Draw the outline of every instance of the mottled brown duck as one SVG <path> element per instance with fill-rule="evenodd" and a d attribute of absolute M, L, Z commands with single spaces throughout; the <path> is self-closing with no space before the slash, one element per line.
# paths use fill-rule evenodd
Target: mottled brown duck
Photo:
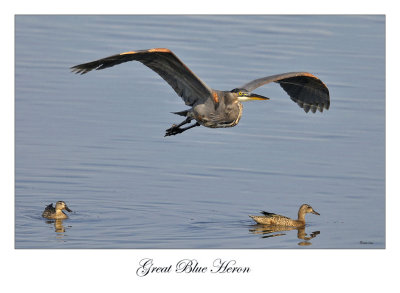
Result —
<path fill-rule="evenodd" d="M 57 201 L 55 207 L 53 207 L 53 203 L 47 206 L 46 207 L 42 214 L 42 217 L 49 219 L 66 219 L 69 217 L 62 211 L 65 210 L 69 212 L 72 212 L 72 210 L 70 210 L 64 201 Z"/>
<path fill-rule="evenodd" d="M 321 215 L 314 210 L 311 206 L 307 204 L 303 204 L 299 209 L 298 214 L 298 219 L 296 220 L 292 219 L 288 217 L 268 212 L 262 211 L 263 216 L 255 216 L 249 215 L 256 223 L 264 225 L 277 226 L 300 227 L 305 226 L 306 222 L 305 221 L 305 215 L 308 213 L 312 213 L 316 215 Z"/>

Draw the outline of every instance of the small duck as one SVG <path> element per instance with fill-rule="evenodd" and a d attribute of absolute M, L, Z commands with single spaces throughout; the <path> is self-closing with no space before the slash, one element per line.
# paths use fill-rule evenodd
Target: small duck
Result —
<path fill-rule="evenodd" d="M 57 201 L 56 204 L 55 208 L 53 207 L 53 203 L 47 206 L 42 214 L 42 217 L 49 219 L 66 219 L 69 217 L 61 210 L 65 210 L 69 212 L 72 212 L 72 210 L 70 210 L 64 201 Z"/>
<path fill-rule="evenodd" d="M 298 219 L 296 220 L 291 219 L 285 216 L 275 214 L 263 211 L 261 212 L 264 216 L 250 216 L 253 220 L 259 224 L 266 225 L 277 226 L 300 227 L 305 226 L 305 213 L 312 213 L 316 215 L 321 215 L 314 210 L 311 206 L 307 204 L 303 204 L 299 209 L 298 214 Z"/>

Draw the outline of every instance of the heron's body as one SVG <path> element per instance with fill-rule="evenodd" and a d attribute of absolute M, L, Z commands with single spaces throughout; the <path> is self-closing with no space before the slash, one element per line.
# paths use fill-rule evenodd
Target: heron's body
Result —
<path fill-rule="evenodd" d="M 187 117 L 183 122 L 166 130 L 166 136 L 175 135 L 193 127 L 202 125 L 211 128 L 233 127 L 237 125 L 242 115 L 243 106 L 240 102 L 251 100 L 268 100 L 268 98 L 250 92 L 265 84 L 272 82 L 279 83 L 284 90 L 288 93 L 292 100 L 307 112 L 311 110 L 314 114 L 318 110 L 329 109 L 330 104 L 329 91 L 325 84 L 312 74 L 305 72 L 293 72 L 275 75 L 254 80 L 230 91 L 221 91 L 210 88 L 203 82 L 171 51 L 165 48 L 156 48 L 154 49 L 127 52 L 71 67 L 73 72 L 84 74 L 94 69 L 103 69 L 129 61 L 139 61 L 160 75 L 176 92 L 190 109 L 174 113 Z M 191 122 L 193 119 L 197 122 L 183 129 L 182 126 Z"/>
<path fill-rule="evenodd" d="M 218 104 L 216 107 L 212 99 L 208 99 L 203 102 L 195 103 L 190 110 L 187 110 L 186 116 L 197 121 L 200 125 L 211 128 L 219 128 L 232 127 L 238 124 L 242 114 L 243 105 L 236 99 L 231 92 L 223 91 L 219 91 L 213 90 L 213 94 L 218 97 Z"/>
<path fill-rule="evenodd" d="M 68 212 L 72 212 L 65 203 L 65 202 L 59 200 L 54 208 L 52 203 L 46 207 L 42 214 L 42 217 L 49 219 L 57 219 L 55 220 L 62 219 L 67 219 L 68 217 L 63 211 L 63 210 L 67 210 Z"/>
<path fill-rule="evenodd" d="M 312 207 L 306 204 L 303 204 L 300 208 L 298 212 L 298 219 L 296 220 L 280 215 L 263 211 L 261 212 L 264 216 L 250 216 L 256 223 L 264 225 L 279 226 L 297 227 L 301 227 L 305 225 L 305 217 L 306 213 L 312 213 L 317 215 L 321 215 L 315 211 L 314 211 Z"/>

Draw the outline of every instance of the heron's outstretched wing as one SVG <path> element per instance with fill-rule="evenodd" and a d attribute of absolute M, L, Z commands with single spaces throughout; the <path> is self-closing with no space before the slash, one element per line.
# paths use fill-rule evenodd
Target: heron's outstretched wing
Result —
<path fill-rule="evenodd" d="M 325 107 L 325 109 L 329 109 L 330 103 L 329 91 L 326 85 L 322 81 L 312 74 L 305 72 L 292 72 L 288 73 L 280 74 L 254 80 L 240 87 L 250 92 L 263 85 L 273 82 L 277 82 L 286 92 L 291 98 L 295 102 L 307 113 L 310 109 L 314 114 L 318 108 L 321 113 Z"/>
<path fill-rule="evenodd" d="M 160 75 L 175 91 L 184 101 L 186 105 L 192 106 L 198 99 L 211 96 L 212 90 L 203 82 L 170 50 L 165 48 L 154 48 L 154 49 L 134 51 L 127 52 L 115 55 L 94 61 L 78 65 L 71 67 L 71 70 L 76 73 L 84 74 L 94 69 L 98 70 L 108 68 L 129 61 L 139 61 Z"/>

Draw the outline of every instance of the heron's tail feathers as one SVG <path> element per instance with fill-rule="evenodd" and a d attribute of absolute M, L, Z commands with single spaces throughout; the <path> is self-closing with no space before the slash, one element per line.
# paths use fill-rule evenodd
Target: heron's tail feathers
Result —
<path fill-rule="evenodd" d="M 182 116 L 187 117 L 188 111 L 189 110 L 183 110 L 185 111 L 175 112 L 171 112 L 174 114 Z"/>

